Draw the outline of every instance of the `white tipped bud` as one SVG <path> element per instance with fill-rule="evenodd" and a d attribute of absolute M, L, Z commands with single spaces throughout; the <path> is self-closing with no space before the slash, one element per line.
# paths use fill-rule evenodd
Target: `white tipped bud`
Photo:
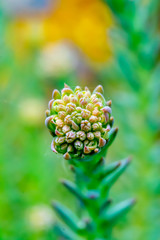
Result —
<path fill-rule="evenodd" d="M 103 138 L 100 138 L 99 141 L 99 145 L 97 146 L 101 147 L 105 146 L 106 142 L 107 141 Z"/>
<path fill-rule="evenodd" d="M 90 133 L 87 133 L 87 139 L 89 140 L 93 140 L 94 138 L 94 134 L 92 132 L 88 132 Z"/>
<path fill-rule="evenodd" d="M 63 132 L 66 133 L 70 131 L 71 130 L 70 126 L 66 125 L 64 125 L 62 129 Z"/>
<path fill-rule="evenodd" d="M 86 133 L 83 131 L 78 131 L 76 135 L 77 135 L 77 139 L 78 138 L 82 141 L 84 141 L 86 138 Z"/>
<path fill-rule="evenodd" d="M 91 123 L 86 120 L 83 120 L 81 123 L 81 130 L 87 132 L 89 132 L 91 129 Z"/>
<path fill-rule="evenodd" d="M 74 131 L 70 131 L 66 133 L 66 139 L 67 143 L 72 143 L 76 138 L 76 133 Z"/>
<path fill-rule="evenodd" d="M 82 150 L 83 148 L 83 143 L 81 141 L 77 140 L 74 142 L 75 149 L 76 148 L 78 150 Z"/>

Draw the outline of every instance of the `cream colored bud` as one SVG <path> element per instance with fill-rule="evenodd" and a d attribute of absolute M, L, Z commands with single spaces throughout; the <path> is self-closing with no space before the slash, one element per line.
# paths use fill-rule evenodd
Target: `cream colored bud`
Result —
<path fill-rule="evenodd" d="M 81 123 L 81 130 L 87 132 L 89 132 L 91 129 L 91 123 L 89 121 L 85 120 L 84 119 Z"/>
<path fill-rule="evenodd" d="M 94 105 L 90 103 L 88 103 L 86 107 L 86 109 L 92 112 L 94 109 Z"/>
<path fill-rule="evenodd" d="M 92 115 L 89 119 L 90 124 L 91 123 L 94 123 L 98 121 L 98 117 Z"/>
<path fill-rule="evenodd" d="M 98 138 L 98 140 L 101 136 L 101 132 L 99 131 L 98 131 L 94 132 L 95 139 L 96 138 Z"/>
<path fill-rule="evenodd" d="M 60 92 L 56 89 L 54 90 L 53 90 L 52 94 L 52 98 L 56 100 L 56 99 L 60 99 L 61 97 L 61 96 Z"/>
<path fill-rule="evenodd" d="M 55 140 L 56 145 L 57 144 L 61 144 L 65 142 L 65 137 L 57 137 Z"/>
<path fill-rule="evenodd" d="M 72 143 L 76 138 L 76 133 L 74 131 L 70 131 L 66 133 L 66 140 L 68 143 Z"/>
<path fill-rule="evenodd" d="M 60 104 L 53 107 L 53 109 L 57 112 L 62 111 L 66 111 L 66 109 L 64 105 Z"/>
<path fill-rule="evenodd" d="M 84 97 L 79 100 L 80 104 L 84 107 L 85 106 L 89 103 L 90 99 L 88 97 Z"/>
<path fill-rule="evenodd" d="M 56 149 L 55 148 L 55 142 L 53 138 L 51 145 L 51 150 L 56 153 L 58 153 Z"/>
<path fill-rule="evenodd" d="M 72 120 L 72 128 L 76 131 L 78 131 L 79 130 L 79 126 Z"/>
<path fill-rule="evenodd" d="M 70 96 L 68 95 L 73 94 L 73 91 L 69 88 L 63 88 L 61 92 L 62 94 L 62 96 L 66 95 Z"/>
<path fill-rule="evenodd" d="M 91 153 L 91 150 L 86 146 L 84 146 L 84 153 L 87 154 Z"/>
<path fill-rule="evenodd" d="M 65 134 L 62 132 L 62 128 L 60 128 L 56 127 L 55 134 L 58 136 L 63 136 Z"/>
<path fill-rule="evenodd" d="M 91 112 L 85 109 L 83 109 L 81 115 L 82 113 L 82 118 L 87 119 L 90 117 L 91 113 Z"/>
<path fill-rule="evenodd" d="M 82 92 L 78 92 L 77 95 L 78 100 L 79 100 L 83 97 L 83 93 Z"/>
<path fill-rule="evenodd" d="M 53 99 L 49 101 L 48 106 L 49 110 L 53 108 L 54 99 Z"/>
<path fill-rule="evenodd" d="M 98 153 L 99 149 L 97 148 L 95 148 L 94 151 L 96 153 Z"/>
<path fill-rule="evenodd" d="M 98 85 L 94 90 L 93 93 L 98 92 L 103 94 L 104 91 L 102 85 Z"/>
<path fill-rule="evenodd" d="M 95 149 L 97 146 L 97 141 L 90 141 L 88 145 L 87 143 L 87 146 L 91 151 Z"/>
<path fill-rule="evenodd" d="M 65 111 L 61 111 L 59 112 L 58 113 L 58 117 L 63 120 L 66 116 L 66 112 Z"/>
<path fill-rule="evenodd" d="M 63 101 L 65 104 L 66 104 L 70 102 L 70 100 L 69 96 L 65 95 L 64 94 Z"/>
<path fill-rule="evenodd" d="M 86 133 L 82 131 L 78 131 L 77 134 L 77 138 L 78 138 L 82 141 L 84 141 L 86 138 Z"/>
<path fill-rule="evenodd" d="M 64 123 L 67 125 L 71 125 L 72 124 L 72 120 L 70 115 L 67 115 L 64 120 Z"/>
<path fill-rule="evenodd" d="M 82 91 L 81 87 L 80 86 L 76 86 L 75 90 L 74 91 L 74 92 L 81 91 Z"/>
<path fill-rule="evenodd" d="M 87 133 L 87 139 L 89 140 L 93 140 L 94 138 L 94 134 L 92 132 L 88 132 L 90 133 Z"/>
<path fill-rule="evenodd" d="M 101 113 L 96 106 L 95 108 L 92 112 L 93 115 L 95 116 L 99 116 Z"/>
<path fill-rule="evenodd" d="M 77 98 L 72 94 L 71 96 L 70 94 L 70 102 L 75 104 L 75 106 L 78 102 Z"/>
<path fill-rule="evenodd" d="M 56 125 L 61 128 L 63 127 L 64 123 L 61 119 L 57 119 L 56 121 Z"/>
<path fill-rule="evenodd" d="M 83 148 L 83 143 L 81 141 L 77 140 L 74 142 L 75 149 L 76 148 L 78 150 L 82 150 Z"/>
<path fill-rule="evenodd" d="M 76 107 L 76 111 L 79 113 L 83 112 L 82 111 L 82 108 L 80 107 Z"/>
<path fill-rule="evenodd" d="M 100 138 L 99 141 L 99 145 L 97 146 L 101 147 L 105 146 L 106 142 L 107 141 L 103 138 Z"/>
<path fill-rule="evenodd" d="M 72 103 L 68 103 L 66 106 L 66 111 L 69 115 L 70 114 L 76 109 L 76 105 Z"/>
<path fill-rule="evenodd" d="M 102 129 L 102 125 L 99 121 L 98 123 L 94 123 L 92 126 L 93 131 L 101 130 Z"/>
<path fill-rule="evenodd" d="M 70 126 L 66 125 L 64 125 L 62 129 L 63 132 L 66 133 L 70 131 L 71 130 Z"/>

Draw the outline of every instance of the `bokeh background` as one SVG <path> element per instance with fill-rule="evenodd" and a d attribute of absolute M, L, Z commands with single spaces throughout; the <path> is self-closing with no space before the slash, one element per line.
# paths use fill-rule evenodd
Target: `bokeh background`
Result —
<path fill-rule="evenodd" d="M 64 177 L 72 178 L 67 165 L 61 157 L 52 153 L 50 149 L 51 137 L 44 125 L 44 113 L 54 88 L 62 89 L 64 82 L 73 88 L 77 85 L 88 86 L 92 91 L 99 83 L 104 86 L 106 99 L 112 99 L 113 105 L 113 114 L 115 118 L 115 126 L 119 126 L 119 133 L 107 156 L 106 161 L 110 162 L 132 156 L 133 160 L 129 168 L 112 189 L 111 194 L 115 202 L 131 197 L 136 197 L 137 203 L 133 210 L 119 222 L 113 233 L 113 240 L 156 240 L 160 239 L 160 150 L 160 30 L 160 4 L 158 0 L 24 0 L 0 0 L 0 180 L 0 240 L 48 240 L 55 239 L 52 232 L 52 227 L 57 218 L 51 208 L 51 201 L 55 198 L 73 209 L 76 203 L 60 184 L 59 179 Z"/>

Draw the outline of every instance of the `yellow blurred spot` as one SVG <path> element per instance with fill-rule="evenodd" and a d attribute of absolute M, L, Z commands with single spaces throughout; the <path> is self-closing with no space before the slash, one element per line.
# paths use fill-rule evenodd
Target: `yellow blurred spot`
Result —
<path fill-rule="evenodd" d="M 16 19 L 12 27 L 14 31 L 14 36 L 18 36 L 18 43 L 16 40 L 15 46 L 17 42 L 17 49 L 22 50 L 20 45 L 32 44 L 34 43 L 43 45 L 43 46 L 47 43 L 53 43 L 58 41 L 69 40 L 81 49 L 83 53 L 87 55 L 90 59 L 96 62 L 104 62 L 110 57 L 111 53 L 107 31 L 109 30 L 113 23 L 110 11 L 102 1 L 98 0 L 62 0 L 57 3 L 56 9 L 54 9 L 49 13 L 44 16 L 24 17 L 26 18 Z"/>

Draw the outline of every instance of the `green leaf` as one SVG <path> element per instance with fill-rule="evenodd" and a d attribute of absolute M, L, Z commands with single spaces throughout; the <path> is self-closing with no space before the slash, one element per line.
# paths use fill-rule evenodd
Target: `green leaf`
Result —
<path fill-rule="evenodd" d="M 121 164 L 120 162 L 116 162 L 112 163 L 103 167 L 104 168 L 98 169 L 95 173 L 96 175 L 100 175 L 97 177 L 100 179 L 102 179 L 117 169 Z"/>
<path fill-rule="evenodd" d="M 104 219 L 107 223 L 112 225 L 113 224 L 123 215 L 129 211 L 131 207 L 135 204 L 135 199 L 128 199 L 130 200 L 126 200 L 109 209 L 105 215 Z"/>
<path fill-rule="evenodd" d="M 112 128 L 109 132 L 108 134 L 109 138 L 109 140 L 107 144 L 107 148 L 108 147 L 112 144 L 116 137 L 118 132 L 118 128 Z"/>
<path fill-rule="evenodd" d="M 72 229 L 73 231 L 78 232 L 84 229 L 84 226 L 80 225 L 80 223 L 79 219 L 75 216 L 73 212 L 72 212 L 68 209 L 59 203 L 57 202 L 53 202 L 53 207 L 58 215 L 59 215 L 66 225 Z"/>
<path fill-rule="evenodd" d="M 75 235 L 71 232 L 68 230 L 67 230 L 63 227 L 58 224 L 56 224 L 53 229 L 54 233 L 59 237 L 60 237 L 65 240 L 75 240 Z M 77 240 L 77 237 L 76 238 Z"/>
<path fill-rule="evenodd" d="M 114 172 L 110 174 L 105 178 L 103 180 L 101 184 L 101 188 L 104 190 L 109 189 L 116 181 L 119 177 L 124 171 L 130 162 L 130 158 L 127 158 L 127 159 L 120 161 L 120 165 L 119 166 Z"/>
<path fill-rule="evenodd" d="M 78 198 L 78 200 L 79 200 L 84 203 L 85 199 L 85 198 L 79 190 L 75 184 L 67 180 L 61 180 L 61 182 L 72 194 Z"/>

